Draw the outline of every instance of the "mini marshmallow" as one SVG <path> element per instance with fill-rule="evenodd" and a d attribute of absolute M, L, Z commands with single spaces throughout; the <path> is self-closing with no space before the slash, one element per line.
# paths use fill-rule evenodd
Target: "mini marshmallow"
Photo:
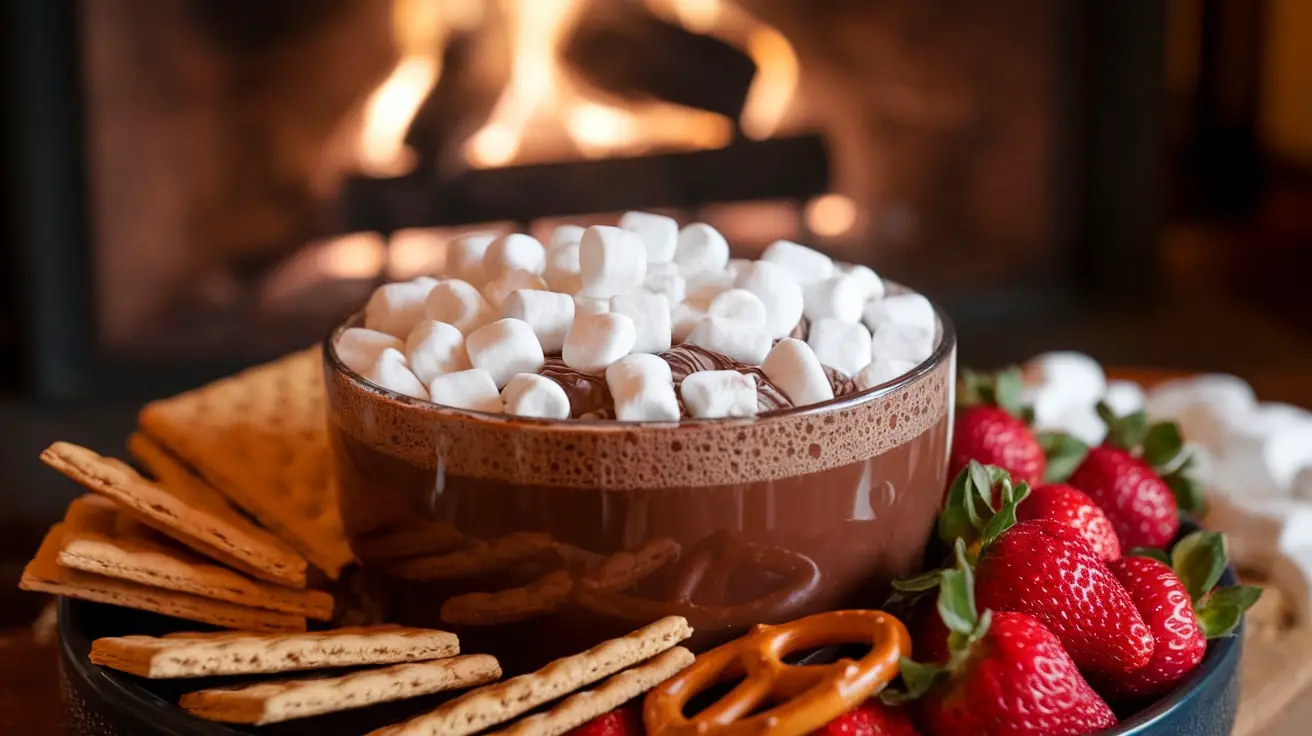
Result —
<path fill-rule="evenodd" d="M 580 290 L 581 286 L 579 255 L 580 247 L 578 243 L 552 244 L 546 251 L 546 264 L 544 274 L 544 279 L 551 290 L 571 294 Z"/>
<path fill-rule="evenodd" d="M 550 291 L 527 289 L 520 289 L 508 295 L 502 305 L 502 313 L 504 317 L 521 320 L 528 324 L 537 338 L 545 354 L 555 354 L 560 352 L 575 316 L 575 301 L 570 295 Z"/>
<path fill-rule="evenodd" d="M 811 323 L 808 335 L 807 342 L 821 363 L 837 370 L 850 377 L 855 376 L 872 362 L 872 338 L 865 326 L 858 322 L 852 323 L 833 317 L 825 317 Z M 901 360 L 900 358 L 892 357 L 885 360 Z"/>
<path fill-rule="evenodd" d="M 777 264 L 793 275 L 794 279 L 804 286 L 826 280 L 834 275 L 835 267 L 833 261 L 826 255 L 814 249 L 786 240 L 777 240 L 765 249 L 761 256 L 761 260 Z"/>
<path fill-rule="evenodd" d="M 734 288 L 721 292 L 710 303 L 705 313 L 709 316 L 740 322 L 760 328 L 765 328 L 767 316 L 765 304 L 753 293 L 744 289 Z"/>
<path fill-rule="evenodd" d="M 771 336 L 765 329 L 732 320 L 708 316 L 701 321 L 686 338 L 685 342 L 719 353 L 747 365 L 760 365 L 770 351 L 771 343 Z"/>
<path fill-rule="evenodd" d="M 335 345 L 335 349 L 340 360 L 349 368 L 359 374 L 364 374 L 374 363 L 385 348 L 404 350 L 404 343 L 398 338 L 380 331 L 363 328 L 348 328 L 341 333 Z"/>
<path fill-rule="evenodd" d="M 1132 381 L 1116 380 L 1107 382 L 1107 389 L 1102 399 L 1117 416 L 1123 416 L 1137 412 L 1144 408 L 1145 395 L 1142 386 Z"/>
<path fill-rule="evenodd" d="M 686 279 L 686 291 L 684 301 L 702 311 L 707 311 L 711 302 L 720 294 L 734 287 L 735 277 L 727 271 L 705 271 L 691 276 Z"/>
<path fill-rule="evenodd" d="M 863 321 L 873 334 L 881 327 L 887 324 L 897 323 L 916 327 L 931 334 L 935 333 L 937 324 L 933 306 L 924 295 L 907 293 L 890 295 L 867 303 L 863 313 Z"/>
<path fill-rule="evenodd" d="M 485 285 L 480 291 L 494 311 L 500 313 L 506 298 L 512 293 L 519 290 L 547 290 L 547 284 L 541 276 L 527 271 L 519 270 L 509 270 Z"/>
<path fill-rule="evenodd" d="M 885 359 L 873 361 L 857 374 L 856 381 L 858 388 L 863 391 L 883 384 L 905 375 L 915 368 L 916 364 L 909 361 L 893 359 Z"/>
<path fill-rule="evenodd" d="M 758 409 L 756 376 L 731 370 L 710 370 L 691 373 L 680 383 L 680 393 L 690 415 L 695 418 L 754 417 Z"/>
<path fill-rule="evenodd" d="M 734 279 L 753 263 L 752 259 L 731 258 L 726 265 L 725 271 Z"/>
<path fill-rule="evenodd" d="M 433 379 L 429 387 L 432 402 L 448 407 L 493 413 L 500 413 L 502 409 L 501 397 L 491 373 L 481 369 L 470 369 L 440 375 Z"/>
<path fill-rule="evenodd" d="M 666 216 L 641 212 L 627 212 L 620 218 L 619 227 L 637 234 L 645 245 L 648 264 L 670 262 L 673 258 L 677 244 L 679 228 L 675 220 Z"/>
<path fill-rule="evenodd" d="M 421 277 L 412 281 L 391 283 L 378 287 L 369 298 L 364 311 L 364 327 L 385 333 L 398 338 L 404 338 L 413 326 L 424 316 L 426 299 L 437 284 L 435 280 L 425 277 Z"/>
<path fill-rule="evenodd" d="M 659 353 L 670 349 L 672 338 L 671 310 L 668 299 L 664 295 L 639 292 L 612 297 L 610 301 L 610 312 L 629 316 L 635 324 L 636 336 L 631 352 L 636 353 Z"/>
<path fill-rule="evenodd" d="M 533 373 L 523 373 L 512 377 L 500 394 L 505 414 L 520 416 L 550 419 L 567 419 L 570 415 L 570 405 L 568 397 L 561 386 L 551 379 Z"/>
<path fill-rule="evenodd" d="M 772 338 L 787 337 L 802 318 L 804 307 L 803 289 L 782 266 L 771 262 L 759 261 L 752 264 L 736 277 L 735 286 L 752 292 L 765 304 L 767 316 L 766 327 Z"/>
<path fill-rule="evenodd" d="M 463 280 L 473 284 L 481 285 L 489 279 L 483 269 L 483 260 L 488 247 L 498 237 L 494 233 L 471 233 L 456 238 L 449 244 L 445 272 L 447 276 Z"/>
<path fill-rule="evenodd" d="M 477 289 L 471 283 L 458 279 L 450 279 L 440 283 L 432 289 L 425 302 L 424 313 L 425 318 L 450 324 L 467 335 L 495 319 L 497 313 Z"/>
<path fill-rule="evenodd" d="M 588 373 L 598 373 L 631 352 L 636 340 L 636 327 L 633 320 L 625 315 L 606 312 L 592 315 L 576 314 L 574 321 L 566 337 L 561 356 L 568 367 Z"/>
<path fill-rule="evenodd" d="M 454 326 L 434 320 L 422 320 L 408 335 L 405 345 L 406 357 L 410 369 L 423 383 L 428 384 L 438 375 L 471 368 L 466 352 L 464 335 Z"/>
<path fill-rule="evenodd" d="M 871 344 L 872 359 L 898 359 L 919 363 L 927 359 L 934 351 L 934 335 L 915 326 L 894 323 L 882 326 L 873 333 Z"/>
<path fill-rule="evenodd" d="M 362 374 L 368 380 L 376 385 L 400 394 L 420 399 L 428 399 L 429 395 L 423 384 L 407 366 L 404 354 L 394 348 L 385 348 L 379 355 L 372 366 Z"/>
<path fill-rule="evenodd" d="M 886 288 L 882 279 L 869 267 L 861 264 L 845 264 L 837 267 L 837 273 L 852 277 L 861 288 L 865 301 L 883 299 L 886 293 Z"/>
<path fill-rule="evenodd" d="M 761 367 L 766 376 L 798 407 L 832 399 L 834 395 L 830 382 L 819 360 L 807 344 L 794 338 L 783 338 L 771 349 Z"/>
<path fill-rule="evenodd" d="M 518 270 L 540 275 L 545 270 L 545 248 L 535 237 L 521 233 L 510 233 L 494 239 L 486 249 L 483 260 L 483 270 L 486 278 L 495 279 L 507 271 Z"/>
<path fill-rule="evenodd" d="M 642 287 L 647 292 L 665 295 L 671 305 L 677 305 L 685 300 L 687 293 L 687 281 L 679 274 L 677 265 L 670 263 L 649 263 Z"/>
<path fill-rule="evenodd" d="M 1072 351 L 1055 351 L 1038 355 L 1026 362 L 1023 366 L 1025 381 L 1027 385 L 1041 385 L 1050 398 L 1041 405 L 1036 405 L 1036 422 L 1043 424 L 1056 419 L 1049 414 L 1061 415 L 1068 412 L 1091 408 L 1108 392 L 1105 375 L 1100 364 L 1090 356 Z"/>
<path fill-rule="evenodd" d="M 1037 414 L 1039 410 L 1036 407 L 1036 425 L 1044 430 L 1060 431 L 1069 434 L 1087 445 L 1093 446 L 1100 444 L 1105 438 L 1107 430 L 1105 423 L 1097 414 L 1094 404 L 1077 404 L 1063 408 L 1052 422 L 1041 425 L 1037 424 Z"/>
<path fill-rule="evenodd" d="M 837 318 L 846 322 L 855 323 L 860 322 L 866 301 L 867 284 L 863 284 L 857 277 L 848 275 L 840 275 L 812 283 L 804 289 L 804 315 L 812 322 L 825 318 Z"/>
<path fill-rule="evenodd" d="M 556 227 L 550 236 L 547 244 L 548 248 L 569 245 L 578 245 L 586 228 L 578 225 L 568 224 L 564 224 Z"/>
<path fill-rule="evenodd" d="M 659 357 L 651 354 L 634 354 L 623 357 L 606 368 L 605 375 L 608 388 L 615 402 L 616 419 L 620 421 L 677 421 L 680 417 L 680 409 L 675 393 L 670 365 Z"/>
<path fill-rule="evenodd" d="M 609 299 L 597 299 L 576 294 L 572 297 L 575 304 L 575 316 L 586 316 L 606 313 L 610 311 Z"/>
<path fill-rule="evenodd" d="M 705 312 L 687 304 L 678 304 L 671 311 L 672 342 L 677 343 L 686 342 L 688 337 L 692 332 L 707 316 Z"/>
<path fill-rule="evenodd" d="M 582 285 L 581 294 L 596 298 L 607 298 L 629 292 L 643 283 L 647 267 L 646 252 L 641 239 L 637 234 L 616 227 L 594 226 L 584 232 L 580 245 L 580 276 Z"/>
<path fill-rule="evenodd" d="M 504 386 L 515 374 L 539 371 L 546 361 L 543 350 L 531 327 L 523 320 L 507 318 L 488 324 L 469 334 L 466 340 L 466 349 L 471 364 L 476 368 L 488 371 L 498 387 Z"/>
<path fill-rule="evenodd" d="M 680 266 L 681 273 L 686 277 L 709 271 L 723 271 L 727 265 L 729 257 L 729 246 L 724 236 L 712 227 L 704 223 L 691 223 L 679 232 L 673 261 Z"/>

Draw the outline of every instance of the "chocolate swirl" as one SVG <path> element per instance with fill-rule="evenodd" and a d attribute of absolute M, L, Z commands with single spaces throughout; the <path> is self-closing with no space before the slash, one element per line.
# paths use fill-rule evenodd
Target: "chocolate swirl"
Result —
<path fill-rule="evenodd" d="M 762 413 L 793 407 L 792 403 L 783 392 L 768 379 L 760 368 L 742 364 L 724 355 L 695 345 L 679 344 L 659 356 L 670 365 L 676 388 L 690 373 L 708 370 L 735 370 L 742 373 L 756 376 L 758 413 Z M 686 417 L 686 408 L 681 403 L 681 408 Z"/>
<path fill-rule="evenodd" d="M 548 357 L 539 374 L 554 381 L 563 388 L 570 403 L 571 417 L 577 419 L 609 419 L 614 417 L 614 402 L 603 376 L 589 374 L 569 367 L 558 357 Z"/>

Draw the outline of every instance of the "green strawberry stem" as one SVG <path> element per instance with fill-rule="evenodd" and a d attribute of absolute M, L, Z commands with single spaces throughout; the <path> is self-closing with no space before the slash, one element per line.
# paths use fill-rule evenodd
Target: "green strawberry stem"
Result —
<path fill-rule="evenodd" d="M 1014 366 L 994 373 L 980 373 L 964 368 L 959 371 L 957 398 L 957 408 L 982 405 L 996 406 L 1028 424 L 1033 424 L 1033 408 L 1024 405 L 1022 400 L 1023 374 L 1019 367 Z"/>
<path fill-rule="evenodd" d="M 1149 425 L 1145 412 L 1139 411 L 1119 418 L 1105 402 L 1099 402 L 1095 409 L 1108 428 L 1106 444 L 1137 454 L 1157 472 L 1172 491 L 1179 509 L 1191 512 L 1203 510 L 1204 502 L 1201 483 L 1196 479 L 1194 458 L 1186 451 L 1177 423 L 1163 422 Z"/>
<path fill-rule="evenodd" d="M 1223 539 L 1221 533 L 1197 530 L 1176 543 L 1169 558 L 1161 550 L 1137 548 L 1129 554 L 1150 557 L 1170 565 L 1183 584 L 1191 599 L 1199 626 L 1207 639 L 1226 637 L 1232 635 L 1242 619 L 1243 614 L 1260 598 L 1262 591 L 1259 587 L 1240 585 L 1223 588 L 1216 588 L 1227 564 Z"/>

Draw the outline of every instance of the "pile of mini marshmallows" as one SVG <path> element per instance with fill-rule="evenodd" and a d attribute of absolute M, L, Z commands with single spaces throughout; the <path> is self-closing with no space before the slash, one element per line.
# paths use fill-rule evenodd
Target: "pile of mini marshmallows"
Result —
<path fill-rule="evenodd" d="M 869 267 L 838 264 L 816 250 L 788 241 L 775 241 L 757 261 L 730 259 L 727 239 L 708 224 L 696 223 L 680 229 L 673 218 L 631 211 L 615 226 L 560 226 L 545 245 L 527 234 L 469 235 L 450 243 L 445 276 L 386 284 L 374 291 L 365 308 L 363 326 L 344 330 L 335 346 L 343 362 L 371 382 L 398 393 L 455 408 L 561 420 L 570 416 L 569 398 L 557 383 L 538 374 L 548 356 L 559 356 L 570 369 L 605 376 L 620 421 L 674 421 L 681 418 L 670 367 L 659 355 L 677 342 L 695 345 L 761 370 L 797 407 L 824 401 L 834 396 L 824 365 L 855 379 L 860 389 L 883 384 L 911 370 L 933 352 L 937 323 L 932 305 L 919 294 L 886 294 L 884 282 Z M 756 376 L 732 370 L 710 370 L 691 374 L 679 386 L 688 413 L 695 418 L 748 417 L 757 413 Z M 810 326 L 806 342 L 790 337 L 805 316 Z"/>

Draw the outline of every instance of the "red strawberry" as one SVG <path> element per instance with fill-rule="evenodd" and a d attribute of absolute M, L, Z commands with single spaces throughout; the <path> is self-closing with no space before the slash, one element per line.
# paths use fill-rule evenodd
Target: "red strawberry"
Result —
<path fill-rule="evenodd" d="M 1064 524 L 1077 532 L 1088 542 L 1098 557 L 1105 562 L 1120 559 L 1122 552 L 1115 530 L 1101 509 L 1084 493 L 1070 486 L 1062 484 L 1046 484 L 1033 489 L 1029 495 L 1016 509 L 1017 520 L 1049 519 Z"/>
<path fill-rule="evenodd" d="M 1040 483 L 1043 479 L 1046 463 L 1044 449 L 1028 425 L 1028 413 L 1020 404 L 1021 380 L 1019 370 L 1011 369 L 992 376 L 984 376 L 963 370 L 957 406 L 963 409 L 956 422 L 950 456 L 949 475 L 956 476 L 971 460 L 1004 468 L 1017 482 Z"/>
<path fill-rule="evenodd" d="M 1128 594 L 1082 536 L 1059 522 L 1042 519 L 1016 523 L 990 542 L 987 537 L 975 569 L 976 595 L 980 606 L 999 611 L 1015 611 L 1032 615 L 1051 629 L 1081 670 L 1092 673 L 1118 675 L 1145 666 L 1152 656 L 1154 639 Z"/>
<path fill-rule="evenodd" d="M 876 700 L 869 700 L 850 711 L 836 718 L 812 733 L 824 736 L 918 736 L 905 709 L 886 705 Z"/>
<path fill-rule="evenodd" d="M 596 717 L 568 732 L 565 736 L 643 736 L 645 732 L 639 708 L 634 703 L 613 710 Z"/>

